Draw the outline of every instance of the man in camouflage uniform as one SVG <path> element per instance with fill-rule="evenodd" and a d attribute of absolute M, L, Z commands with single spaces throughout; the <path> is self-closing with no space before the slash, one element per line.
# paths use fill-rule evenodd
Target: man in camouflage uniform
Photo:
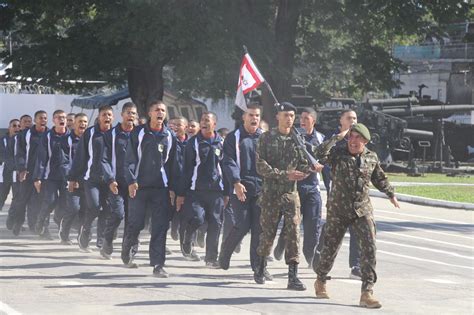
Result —
<path fill-rule="evenodd" d="M 325 235 L 320 260 L 316 268 L 317 278 L 314 286 L 317 298 L 329 298 L 326 289 L 326 278 L 332 267 L 347 228 L 351 225 L 358 236 L 361 252 L 362 291 L 360 305 L 370 308 L 380 308 L 381 304 L 373 296 L 373 287 L 377 278 L 375 270 L 376 262 L 376 253 L 375 237 L 376 231 L 372 207 L 369 196 L 369 186 L 371 182 L 379 190 L 387 195 L 394 206 L 399 208 L 398 202 L 394 194 L 394 190 L 380 166 L 377 155 L 365 147 L 370 140 L 370 131 L 362 124 L 358 123 L 351 128 L 349 139 L 345 147 L 340 146 L 333 147 L 337 142 L 344 138 L 349 129 L 338 134 L 323 143 L 318 149 L 317 155 L 322 163 L 327 163 L 331 166 L 332 178 L 332 188 L 327 203 L 327 218 Z"/>
<path fill-rule="evenodd" d="M 264 274 L 266 258 L 270 254 L 278 225 L 282 215 L 284 216 L 285 235 L 286 239 L 285 258 L 286 262 L 289 266 L 287 288 L 293 290 L 306 290 L 305 285 L 297 278 L 297 266 L 299 262 L 299 245 L 300 203 L 296 182 L 307 177 L 311 168 L 302 151 L 291 136 L 291 130 L 295 118 L 296 108 L 290 103 L 286 102 L 278 105 L 278 127 L 261 135 L 258 141 L 256 150 L 257 154 L 256 168 L 259 175 L 263 177 L 262 195 L 259 200 L 261 211 L 260 222 L 262 229 L 258 249 L 257 247 L 258 260 L 254 275 L 255 281 L 262 285 L 265 281 Z"/>

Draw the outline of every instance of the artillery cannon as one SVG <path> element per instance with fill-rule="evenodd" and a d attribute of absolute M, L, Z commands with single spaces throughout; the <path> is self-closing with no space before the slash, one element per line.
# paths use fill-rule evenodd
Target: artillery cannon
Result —
<path fill-rule="evenodd" d="M 474 105 L 469 104 L 461 105 L 440 104 L 438 105 L 425 105 L 423 99 L 420 105 L 414 98 L 401 98 L 403 99 L 379 100 L 370 100 L 362 105 L 368 110 L 376 110 L 389 115 L 403 119 L 407 122 L 407 127 L 418 130 L 424 130 L 432 132 L 434 143 L 432 147 L 431 156 L 432 159 L 439 162 L 440 169 L 444 160 L 446 166 L 450 166 L 451 160 L 451 156 L 456 160 L 463 160 L 467 145 L 473 145 L 473 140 L 474 126 L 470 125 L 462 127 L 444 120 L 454 114 L 474 111 Z M 449 137 L 446 137 L 446 127 L 448 127 Z"/>
<path fill-rule="evenodd" d="M 428 156 L 439 163 L 440 168 L 443 160 L 449 166 L 451 151 L 450 145 L 454 144 L 456 148 L 452 153 L 461 151 L 466 148 L 468 144 L 474 145 L 474 143 L 467 143 L 472 137 L 467 136 L 461 137 L 455 142 L 445 141 L 445 125 L 448 123 L 443 120 L 455 113 L 474 111 L 474 105 L 448 105 L 444 104 L 434 105 L 425 105 L 416 98 L 410 97 L 397 99 L 371 99 L 362 103 L 357 103 L 354 99 L 336 98 L 318 108 L 319 115 L 317 129 L 327 135 L 333 133 L 338 125 L 341 112 L 346 109 L 352 109 L 357 113 L 359 121 L 367 125 L 372 134 L 372 141 L 368 146 L 378 154 L 383 164 L 388 165 L 392 162 L 392 154 L 402 152 L 410 160 L 414 160 L 415 156 L 426 150 L 418 147 L 418 141 L 430 140 L 434 142 Z M 458 154 L 454 158 L 460 161 L 462 157 Z"/>
<path fill-rule="evenodd" d="M 342 110 L 351 109 L 357 113 L 358 121 L 364 123 L 368 128 L 371 133 L 372 139 L 368 146 L 369 148 L 377 153 L 383 165 L 387 166 L 391 164 L 393 160 L 393 152 L 404 152 L 407 156 L 412 148 L 412 140 L 430 140 L 433 136 L 432 132 L 421 130 L 409 129 L 407 123 L 404 119 L 376 110 L 368 110 L 363 104 L 357 104 L 354 99 L 336 98 L 318 108 L 318 122 L 316 126 L 317 130 L 328 136 L 335 132 L 336 127 L 339 125 L 339 120 Z M 384 103 L 384 105 L 391 108 L 398 105 L 398 100 Z"/>

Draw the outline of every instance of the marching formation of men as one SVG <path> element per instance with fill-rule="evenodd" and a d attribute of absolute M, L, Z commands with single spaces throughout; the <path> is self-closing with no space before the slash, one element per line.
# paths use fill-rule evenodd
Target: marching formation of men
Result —
<path fill-rule="evenodd" d="M 8 132 L 0 141 L 0 210 L 11 189 L 13 196 L 6 224 L 15 236 L 21 233 L 26 218 L 29 228 L 43 239 L 52 239 L 49 228 L 51 213 L 59 229 L 60 244 L 71 245 L 70 232 L 76 228 L 78 245 L 81 251 L 90 252 L 94 222 L 97 218 L 96 243 L 103 258 L 111 259 L 119 225 L 125 221 L 120 254 L 125 267 L 137 268 L 134 259 L 138 251 L 140 233 L 150 221 L 149 262 L 155 276 L 163 279 L 170 276 L 165 270 L 167 232 L 171 226 L 171 238 L 179 240 L 183 256 L 190 261 L 201 261 L 195 249 L 196 245 L 205 246 L 204 264 L 209 268 L 229 269 L 232 253 L 240 251 L 240 245 L 246 234 L 250 232 L 249 258 L 255 282 L 260 285 L 274 278 L 266 268 L 281 219 L 283 227 L 273 255 L 279 260 L 284 256 L 288 269 L 288 290 L 307 290 L 298 277 L 298 266 L 300 262 L 300 222 L 304 232 L 302 252 L 307 264 L 316 271 L 315 293 L 318 298 L 329 298 L 325 284 L 347 228 L 356 245 L 350 250 L 361 257 L 356 266 L 362 282 L 361 306 L 378 309 L 382 305 L 373 295 L 373 287 L 377 277 L 375 271 L 375 226 L 368 191 L 370 183 L 388 196 L 395 207 L 399 207 L 394 191 L 381 168 L 376 154 L 366 148 L 371 134 L 364 125 L 353 121 L 343 123 L 350 116 L 347 111 L 342 114 L 338 133 L 327 139 L 315 129 L 317 114 L 312 108 L 303 109 L 300 119 L 302 136 L 294 128 L 297 110 L 291 103 L 283 102 L 277 106 L 277 127 L 267 131 L 262 129 L 261 110 L 258 104 L 249 104 L 242 116 L 242 124 L 227 134 L 228 130 L 216 130 L 218 116 L 212 112 L 203 112 L 198 123 L 179 116 L 168 121 L 166 104 L 159 99 L 148 104 L 146 122 L 139 124 L 137 107 L 131 102 L 123 104 L 120 122 L 114 126 L 114 115 L 111 106 L 101 106 L 95 125 L 88 127 L 88 117 L 84 114 L 67 114 L 59 109 L 53 113 L 53 128 L 47 129 L 48 114 L 40 109 L 32 118 L 27 115 L 10 121 Z M 327 204 L 327 221 L 321 234 L 321 218 L 320 173 L 325 166 L 330 172 L 332 182 Z M 221 229 L 223 237 L 219 248 Z M 307 159 L 308 153 L 315 159 Z"/>

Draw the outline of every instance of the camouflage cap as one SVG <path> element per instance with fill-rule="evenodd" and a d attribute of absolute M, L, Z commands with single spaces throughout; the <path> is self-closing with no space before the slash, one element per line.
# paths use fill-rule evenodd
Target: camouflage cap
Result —
<path fill-rule="evenodd" d="M 371 139 L 371 136 L 369 131 L 367 127 L 363 124 L 361 123 L 357 123 L 352 126 L 351 131 L 355 131 L 368 141 L 372 140 Z"/>
<path fill-rule="evenodd" d="M 296 113 L 297 111 L 295 106 L 289 102 L 283 102 L 279 104 L 278 103 L 277 110 L 278 112 L 287 111 L 294 111 Z"/>

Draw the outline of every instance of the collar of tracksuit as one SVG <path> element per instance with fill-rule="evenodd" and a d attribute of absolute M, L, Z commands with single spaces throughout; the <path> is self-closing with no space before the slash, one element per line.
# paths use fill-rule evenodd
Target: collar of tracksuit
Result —
<path fill-rule="evenodd" d="M 173 133 L 167 126 L 163 124 L 162 127 L 163 128 L 159 131 L 152 130 L 149 124 L 150 123 L 148 123 L 144 125 L 145 132 L 150 133 L 152 133 L 158 135 L 166 135 L 166 133 L 169 129 L 170 133 Z"/>
<path fill-rule="evenodd" d="M 249 134 L 245 129 L 243 125 L 242 124 L 239 128 L 241 136 L 241 138 L 248 137 L 246 136 L 255 137 L 260 136 L 263 132 L 263 130 L 261 128 L 257 128 L 256 132 L 253 134 Z"/>
<path fill-rule="evenodd" d="M 204 138 L 201 132 L 200 132 L 195 136 L 197 139 L 199 143 L 206 142 L 204 143 L 209 143 L 212 145 L 218 143 L 223 142 L 223 140 L 221 136 L 215 131 L 214 130 L 214 135 L 211 142 L 209 138 Z"/>

